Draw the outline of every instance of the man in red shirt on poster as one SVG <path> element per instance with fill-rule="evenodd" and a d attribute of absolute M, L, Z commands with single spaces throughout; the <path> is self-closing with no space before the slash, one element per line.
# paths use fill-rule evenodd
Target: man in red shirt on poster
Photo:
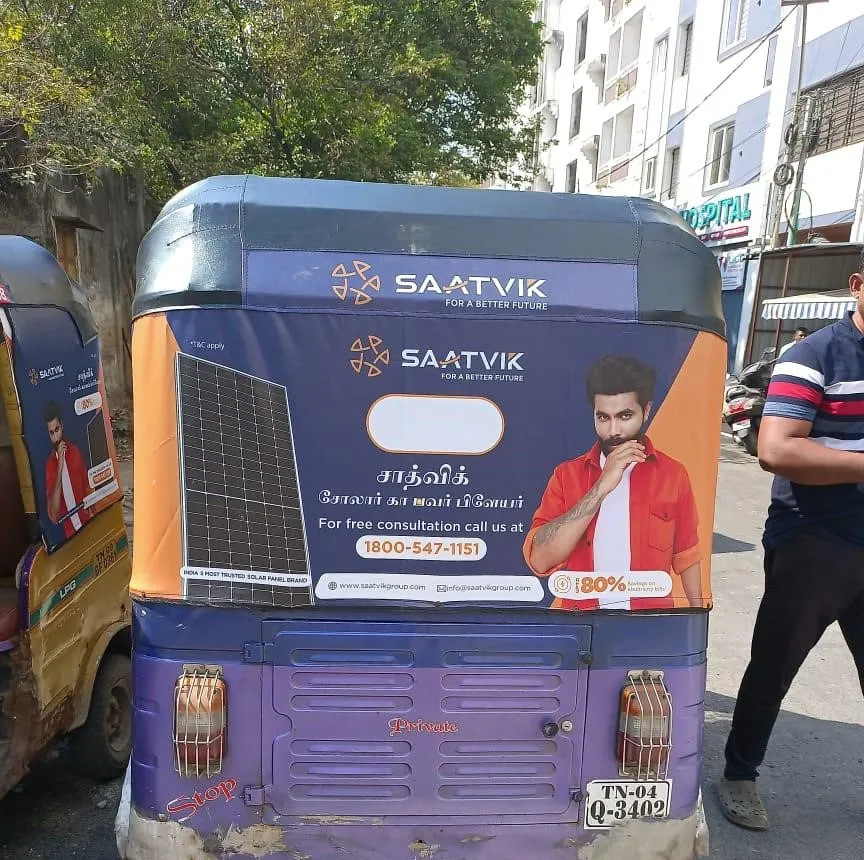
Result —
<path fill-rule="evenodd" d="M 87 467 L 80 451 L 75 445 L 64 438 L 62 415 L 56 403 L 49 401 L 45 408 L 44 418 L 53 450 L 46 463 L 45 480 L 48 516 L 53 523 L 62 525 L 67 538 L 72 537 L 92 516 L 90 509 L 82 505 L 90 492 Z"/>
<path fill-rule="evenodd" d="M 558 571 L 608 573 L 617 577 L 631 572 L 646 571 L 678 574 L 690 606 L 702 605 L 701 560 L 698 532 L 698 515 L 690 481 L 684 465 L 656 449 L 643 430 L 652 408 L 656 378 L 654 370 L 635 358 L 613 355 L 599 359 L 589 371 L 586 380 L 587 397 L 592 408 L 597 441 L 585 455 L 558 465 L 549 481 L 524 544 L 525 561 L 537 576 L 547 577 Z M 572 598 L 556 598 L 552 607 L 574 609 L 648 609 L 675 608 L 673 597 L 635 597 L 614 590 Z"/>

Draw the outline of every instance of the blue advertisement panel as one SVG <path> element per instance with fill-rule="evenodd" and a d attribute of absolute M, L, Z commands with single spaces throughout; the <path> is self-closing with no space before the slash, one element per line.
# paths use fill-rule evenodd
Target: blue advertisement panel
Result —
<path fill-rule="evenodd" d="M 251 306 L 282 308 L 320 308 L 417 314 L 491 316 L 591 318 L 636 321 L 636 275 L 634 266 L 575 262 L 526 260 L 522 261 L 404 255 L 365 254 L 352 257 L 325 252 L 295 251 L 253 251 L 247 254 L 246 302 Z"/>
<path fill-rule="evenodd" d="M 32 468 L 41 530 L 46 548 L 52 552 L 82 529 L 95 515 L 122 496 L 117 478 L 117 465 L 101 369 L 98 338 L 83 345 L 76 326 L 69 313 L 54 307 L 16 307 L 5 309 L 11 323 L 13 360 L 22 414 L 24 437 Z"/>
<path fill-rule="evenodd" d="M 366 603 L 531 605 L 568 609 L 631 609 L 710 605 L 710 525 L 713 508 L 713 471 L 692 434 L 717 432 L 705 409 L 671 420 L 664 407 L 704 385 L 705 367 L 725 350 L 720 339 L 680 327 L 635 324 L 634 274 L 627 266 L 393 257 L 355 260 L 334 254 L 255 252 L 248 255 L 248 302 L 289 306 L 288 312 L 205 309 L 172 310 L 167 319 L 179 352 L 175 363 L 183 511 L 183 598 L 290 606 Z M 520 291 L 529 283 L 546 294 L 479 306 L 469 290 L 456 303 L 440 290 L 398 292 L 408 269 L 439 285 L 482 276 Z M 521 301 L 547 305 L 527 310 Z"/>

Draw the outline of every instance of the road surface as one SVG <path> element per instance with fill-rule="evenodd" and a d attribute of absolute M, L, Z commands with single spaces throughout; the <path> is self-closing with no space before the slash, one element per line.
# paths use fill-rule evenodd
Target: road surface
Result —
<path fill-rule="evenodd" d="M 864 856 L 864 804 L 860 791 L 864 769 L 863 708 L 854 667 L 836 628 L 831 630 L 813 654 L 790 692 L 777 725 L 762 783 L 774 828 L 767 834 L 746 833 L 726 823 L 717 806 L 713 783 L 722 771 L 722 752 L 739 680 L 747 661 L 750 631 L 760 595 L 762 578 L 759 539 L 771 481 L 754 460 L 723 439 L 714 544 L 714 587 L 716 607 L 712 615 L 705 738 L 705 799 L 711 834 L 711 857 L 720 860 L 862 860 Z M 5 860 L 116 860 L 112 823 L 120 791 L 119 782 L 99 787 L 77 779 L 66 768 L 62 755 L 36 768 L 17 792 L 0 802 L 0 859 Z"/>

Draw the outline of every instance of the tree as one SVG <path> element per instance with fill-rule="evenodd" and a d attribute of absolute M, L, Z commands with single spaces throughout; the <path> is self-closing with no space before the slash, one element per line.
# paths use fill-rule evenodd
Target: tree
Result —
<path fill-rule="evenodd" d="M 532 21 L 533 0 L 122 0 L 80 0 L 73 5 L 55 0 L 8 0 L 0 28 L 18 27 L 19 57 L 32 67 L 50 68 L 55 91 L 27 94 L 36 106 L 27 122 L 31 164 L 58 164 L 77 169 L 105 161 L 145 170 L 157 198 L 206 175 L 241 172 L 381 181 L 410 181 L 418 176 L 453 177 L 468 185 L 502 170 L 531 149 L 531 131 L 513 120 L 543 48 L 538 25 Z M 0 58 L 0 91 L 10 73 Z M 47 122 L 54 115 L 66 118 L 66 125 Z"/>

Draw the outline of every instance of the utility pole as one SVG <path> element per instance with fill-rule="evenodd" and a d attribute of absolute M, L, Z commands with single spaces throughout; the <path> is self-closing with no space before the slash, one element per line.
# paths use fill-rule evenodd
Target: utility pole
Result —
<path fill-rule="evenodd" d="M 813 114 L 813 97 L 808 95 L 802 103 L 801 92 L 803 87 L 808 8 L 811 3 L 828 2 L 828 0 L 781 0 L 781 7 L 792 6 L 801 6 L 801 36 L 798 77 L 796 90 L 794 122 L 797 129 L 796 136 L 800 145 L 800 154 L 794 182 L 792 209 L 788 219 L 786 241 L 787 247 L 797 243 L 801 199 L 803 184 L 803 176 L 808 153 L 807 151 Z M 781 192 L 778 196 L 778 206 L 782 206 L 784 196 Z M 779 227 L 779 212 L 777 222 Z"/>
<path fill-rule="evenodd" d="M 804 171 L 808 154 L 808 147 L 810 135 L 810 130 L 813 114 L 814 96 L 806 96 L 803 102 L 802 118 L 798 125 L 798 135 L 800 150 L 798 164 L 796 170 L 792 202 L 792 209 L 788 219 L 786 245 L 791 246 L 797 244 L 800 210 Z"/>

